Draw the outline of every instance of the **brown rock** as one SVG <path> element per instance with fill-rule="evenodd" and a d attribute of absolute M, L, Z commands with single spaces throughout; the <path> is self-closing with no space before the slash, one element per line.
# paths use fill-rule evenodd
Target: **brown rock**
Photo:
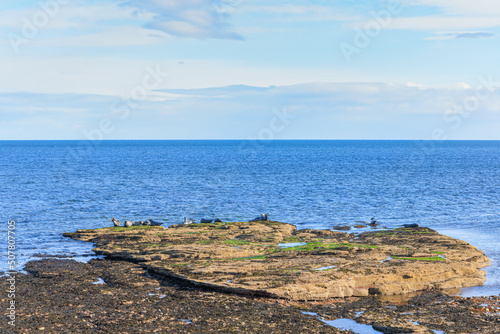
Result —
<path fill-rule="evenodd" d="M 139 263 L 156 275 L 179 279 L 199 287 L 242 294 L 256 295 L 294 300 L 325 300 L 337 297 L 377 295 L 394 295 L 432 289 L 458 288 L 483 284 L 485 273 L 479 269 L 489 264 L 489 260 L 481 251 L 467 243 L 440 234 L 428 228 L 416 228 L 364 233 L 358 236 L 326 230 L 297 230 L 293 225 L 271 221 L 197 224 L 167 228 L 142 226 L 127 228 L 110 228 L 94 230 L 82 230 L 65 235 L 72 238 L 96 243 L 95 253 Z M 282 248 L 279 242 L 301 242 L 296 247 Z"/>

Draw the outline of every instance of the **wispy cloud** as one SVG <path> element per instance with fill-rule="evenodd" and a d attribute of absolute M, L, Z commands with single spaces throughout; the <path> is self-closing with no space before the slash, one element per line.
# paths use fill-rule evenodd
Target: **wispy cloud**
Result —
<path fill-rule="evenodd" d="M 461 39 L 480 39 L 496 37 L 496 34 L 487 32 L 439 32 L 434 36 L 428 37 L 425 39 L 430 40 L 440 40 Z"/>
<path fill-rule="evenodd" d="M 481 16 L 457 16 L 435 15 L 429 15 L 426 16 L 394 18 L 389 26 L 387 26 L 387 29 L 405 30 L 419 30 L 423 31 L 450 30 L 481 29 L 491 28 L 500 26 L 500 16 L 483 17 Z"/>
<path fill-rule="evenodd" d="M 145 28 L 157 30 L 176 36 L 184 37 L 203 38 L 242 39 L 229 22 L 228 7 L 232 6 L 231 2 L 218 0 L 185 0 L 181 1 L 169 0 L 129 0 L 123 3 L 123 6 L 136 8 L 138 13 L 149 13 L 153 15 L 153 19 L 144 25 Z"/>
<path fill-rule="evenodd" d="M 131 19 L 142 20 L 151 19 L 151 14 L 143 13 L 145 14 L 134 13 L 134 9 L 119 6 L 116 2 L 108 2 L 104 1 L 98 4 L 82 5 L 77 2 L 70 2 L 66 5 L 61 5 L 56 15 L 44 29 L 51 30 L 84 29 L 101 27 L 102 24 L 111 23 L 115 24 L 118 22 Z M 0 11 L 0 27 L 21 30 L 24 20 L 32 21 L 33 15 L 38 12 L 44 12 L 40 7 L 36 6 L 32 8 L 14 9 Z"/>
<path fill-rule="evenodd" d="M 156 45 L 162 43 L 172 37 L 163 32 L 155 30 L 145 29 L 141 27 L 130 25 L 124 25 L 115 27 L 103 27 L 101 31 L 97 32 L 89 32 L 85 34 L 79 34 L 71 36 L 65 36 L 49 38 L 41 38 L 33 41 L 32 45 L 38 47 L 75 47 L 79 48 L 90 47 L 100 47 L 135 46 L 139 46 Z"/>
<path fill-rule="evenodd" d="M 150 45 L 160 43 L 171 36 L 205 38 L 218 38 L 237 39 L 241 38 L 229 23 L 230 9 L 235 5 L 227 0 L 192 0 L 178 1 L 170 0 L 166 1 L 154 0 L 130 0 L 124 1 L 111 0 L 98 3 L 88 3 L 80 1 L 70 2 L 66 5 L 58 7 L 57 15 L 51 19 L 43 29 L 46 33 L 37 37 L 35 42 L 30 46 L 53 47 L 86 47 Z M 0 11 L 0 32 L 4 31 L 6 36 L 13 33 L 22 36 L 26 22 L 31 21 L 35 13 L 44 13 L 42 7 L 36 5 L 28 8 L 11 9 Z M 6 44 L 7 39 L 2 39 L 0 43 Z"/>
<path fill-rule="evenodd" d="M 498 15 L 500 14 L 500 3 L 496 0 L 477 0 L 473 1 L 467 0 L 410 0 L 409 3 L 428 6 L 437 7 L 443 10 L 447 14 L 472 16 L 477 15 L 483 15 L 487 16 Z"/>
<path fill-rule="evenodd" d="M 466 0 L 408 0 L 404 2 L 407 5 L 405 15 L 401 17 L 395 17 L 385 29 L 408 30 L 457 30 L 482 29 L 500 27 L 500 2 L 496 0 L 478 0 L 474 1 Z M 418 15 L 412 14 L 412 10 L 420 6 L 430 7 L 436 14 L 428 15 Z"/>
<path fill-rule="evenodd" d="M 324 5 L 314 5 L 310 4 L 306 5 L 286 4 L 259 5 L 247 3 L 241 5 L 241 12 L 263 15 L 272 15 L 274 20 L 287 21 L 346 21 L 359 19 L 359 17 L 347 14 L 335 7 Z"/>
<path fill-rule="evenodd" d="M 468 32 L 466 33 L 461 33 L 457 34 L 455 38 L 460 38 L 475 39 L 488 38 L 496 36 L 494 35 L 496 34 L 485 32 Z"/>

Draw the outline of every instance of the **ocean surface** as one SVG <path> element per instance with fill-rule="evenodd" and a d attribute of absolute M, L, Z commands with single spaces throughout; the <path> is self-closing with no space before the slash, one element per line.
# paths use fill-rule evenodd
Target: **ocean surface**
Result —
<path fill-rule="evenodd" d="M 294 223 L 300 228 L 328 228 L 340 224 L 353 224 L 376 217 L 382 225 L 390 228 L 414 222 L 468 242 L 483 250 L 492 260 L 485 286 L 461 290 L 463 295 L 495 295 L 500 293 L 500 141 L 451 141 L 435 142 L 395 141 L 82 141 L 0 141 L 0 206 L 2 214 L 0 271 L 7 270 L 7 233 L 9 220 L 16 220 L 16 245 L 18 269 L 39 254 L 73 255 L 78 260 L 85 261 L 94 257 L 91 244 L 70 240 L 61 236 L 64 232 L 109 226 L 112 217 L 122 220 L 143 220 L 152 218 L 168 225 L 182 222 L 184 217 L 201 218 L 218 217 L 227 221 L 245 221 L 266 212 L 272 220 Z"/>

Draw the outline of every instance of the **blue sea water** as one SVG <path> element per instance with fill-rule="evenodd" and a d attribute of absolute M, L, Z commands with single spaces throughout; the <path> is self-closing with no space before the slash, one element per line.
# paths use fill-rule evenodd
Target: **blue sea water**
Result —
<path fill-rule="evenodd" d="M 81 260 L 92 258 L 91 245 L 66 239 L 60 234 L 78 229 L 110 226 L 111 216 L 123 220 L 143 220 L 152 218 L 168 225 L 181 222 L 184 218 L 219 217 L 226 221 L 247 220 L 266 212 L 271 219 L 295 224 L 302 228 L 330 228 L 334 225 L 365 221 L 374 216 L 385 226 L 392 227 L 415 222 L 469 242 L 481 249 L 492 259 L 492 266 L 487 268 L 488 278 L 485 286 L 463 290 L 464 295 L 500 294 L 500 141 L 454 141 L 432 142 L 396 141 L 86 141 L 0 141 L 0 206 L 3 218 L 0 226 L 1 270 L 7 270 L 7 238 L 8 220 L 16 219 L 18 269 L 37 253 L 71 255 Z"/>

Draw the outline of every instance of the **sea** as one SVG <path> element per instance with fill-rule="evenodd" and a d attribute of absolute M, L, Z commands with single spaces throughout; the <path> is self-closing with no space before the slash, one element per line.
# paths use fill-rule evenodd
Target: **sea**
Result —
<path fill-rule="evenodd" d="M 488 276 L 484 286 L 464 289 L 459 292 L 465 296 L 496 295 L 500 293 L 500 141 L 318 141 L 314 140 L 258 141 L 143 141 L 0 141 L 0 204 L 2 220 L 0 224 L 0 271 L 9 271 L 9 256 L 14 259 L 17 270 L 22 270 L 26 262 L 48 255 L 69 256 L 80 262 L 95 258 L 91 244 L 72 240 L 61 236 L 65 232 L 111 226 L 112 216 L 122 221 L 154 219 L 167 226 L 183 222 L 184 217 L 196 219 L 217 217 L 225 221 L 247 221 L 265 212 L 273 220 L 291 223 L 301 228 L 330 229 L 336 225 L 353 225 L 376 216 L 381 228 L 395 228 L 407 223 L 417 223 L 447 235 L 464 240 L 484 251 L 493 262 L 486 270 Z M 16 249 L 8 254 L 8 245 Z"/>

